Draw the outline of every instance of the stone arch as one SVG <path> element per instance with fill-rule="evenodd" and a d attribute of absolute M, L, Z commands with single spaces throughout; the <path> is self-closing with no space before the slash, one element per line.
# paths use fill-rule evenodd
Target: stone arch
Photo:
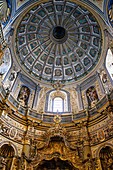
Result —
<path fill-rule="evenodd" d="M 113 149 L 111 147 L 107 146 L 103 148 L 100 150 L 99 156 L 101 164 L 102 170 L 106 170 L 107 169 L 112 170 L 113 168 Z"/>
<path fill-rule="evenodd" d="M 0 156 L 5 157 L 5 158 L 8 157 L 14 157 L 15 156 L 15 152 L 13 147 L 9 144 L 5 144 L 1 146 L 0 151 Z"/>
<path fill-rule="evenodd" d="M 66 140 L 64 136 L 66 133 L 65 129 L 62 129 L 57 127 L 55 128 L 51 128 L 48 132 L 47 131 L 43 137 L 49 140 L 44 143 L 45 142 L 39 142 L 39 145 L 37 142 L 37 156 L 35 156 L 35 160 L 34 158 L 32 162 L 31 163 L 31 167 L 32 165 L 34 169 L 44 160 L 50 160 L 55 159 L 57 158 L 61 160 L 70 162 L 75 169 L 76 170 L 78 168 L 80 170 L 85 170 L 83 166 L 82 158 L 78 156 L 78 153 L 76 148 L 74 148 L 72 149 L 69 144 Z M 47 147 L 44 147 L 45 146 Z"/>
<path fill-rule="evenodd" d="M 41 159 L 40 162 L 36 161 L 30 164 L 30 166 L 31 166 L 36 170 L 43 170 L 41 169 L 37 169 L 38 165 L 39 167 L 41 163 L 42 165 L 43 161 L 50 161 L 56 159 L 60 160 L 64 162 L 68 162 L 71 166 L 72 167 L 74 168 L 72 169 L 68 169 L 71 170 L 85 170 L 85 168 L 83 164 L 83 163 L 78 160 L 77 161 L 75 157 L 72 156 L 71 160 L 68 156 L 68 154 L 66 158 L 63 158 L 60 154 L 56 152 L 57 153 L 55 153 L 51 155 L 46 155 L 44 159 L 43 157 L 42 161 Z M 74 158 L 74 162 L 73 159 Z"/>
<path fill-rule="evenodd" d="M 96 153 L 96 157 L 99 158 L 99 154 L 102 148 L 105 148 L 107 146 L 113 149 L 113 145 L 109 143 L 104 143 L 106 144 L 102 144 L 97 150 Z"/>
<path fill-rule="evenodd" d="M 5 142 L 4 144 L 3 142 L 0 148 L 0 156 L 1 160 L 4 160 L 5 162 L 5 170 L 7 170 L 12 169 L 13 163 L 13 161 L 15 157 L 15 150 L 11 143 L 9 142 Z"/>
<path fill-rule="evenodd" d="M 53 158 L 50 160 L 42 160 L 40 164 L 37 166 L 36 170 L 41 170 L 39 169 L 44 170 L 46 170 L 52 168 L 50 169 L 55 169 L 60 170 L 62 168 L 65 170 L 65 169 L 74 170 L 78 170 L 78 168 L 74 169 L 76 168 L 71 164 L 72 163 L 66 160 L 60 160 L 62 159 L 55 157 L 57 158 Z"/>
<path fill-rule="evenodd" d="M 9 144 L 13 147 L 15 154 L 15 156 L 18 156 L 18 151 L 16 146 L 11 142 L 7 141 L 4 141 L 0 143 L 0 149 L 3 145 L 7 145 L 5 144 L 9 145 Z"/>
<path fill-rule="evenodd" d="M 4 53 L 4 54 L 0 63 L 0 74 L 4 76 L 2 77 L 5 77 L 9 71 L 12 65 L 12 59 L 11 54 L 9 48 L 7 48 Z"/>
<path fill-rule="evenodd" d="M 63 99 L 64 103 L 64 112 L 63 110 L 64 113 L 69 112 L 71 111 L 70 98 L 70 93 L 65 90 L 61 90 L 63 89 L 56 91 L 58 90 L 51 90 L 47 92 L 46 97 L 45 112 L 52 112 L 52 102 L 55 97 L 61 97 Z"/>
<path fill-rule="evenodd" d="M 107 72 L 108 72 L 111 79 L 113 82 L 113 54 L 110 48 L 109 47 L 106 55 L 105 65 L 107 70 Z"/>

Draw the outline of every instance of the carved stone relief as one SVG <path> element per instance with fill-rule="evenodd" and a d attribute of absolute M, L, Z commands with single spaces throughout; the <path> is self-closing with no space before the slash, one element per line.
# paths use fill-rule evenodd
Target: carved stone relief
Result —
<path fill-rule="evenodd" d="M 106 70 L 101 70 L 100 74 L 101 80 L 105 89 L 105 93 L 108 94 L 112 91 L 113 88 L 109 79 L 106 72 L 104 71 Z"/>
<path fill-rule="evenodd" d="M 46 88 L 42 88 L 42 89 L 39 96 L 39 101 L 38 99 L 39 103 L 38 101 L 38 106 L 37 109 L 38 107 L 37 112 L 40 113 L 44 113 L 45 104 L 46 98 L 46 94 L 48 90 L 49 92 L 49 88 L 45 87 Z"/>
<path fill-rule="evenodd" d="M 78 114 L 79 109 L 78 108 L 78 104 L 77 95 L 75 89 L 68 89 L 68 90 L 70 94 L 70 100 L 72 111 L 72 113 L 76 114 L 77 112 Z"/>

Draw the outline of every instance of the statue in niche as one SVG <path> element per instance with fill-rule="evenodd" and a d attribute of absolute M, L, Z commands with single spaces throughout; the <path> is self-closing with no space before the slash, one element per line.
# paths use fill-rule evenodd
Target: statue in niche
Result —
<path fill-rule="evenodd" d="M 1 6 L 0 19 L 4 22 L 6 22 L 10 14 L 10 10 L 11 6 L 9 1 L 5 0 L 3 0 Z"/>
<path fill-rule="evenodd" d="M 105 83 L 107 82 L 107 75 L 108 74 L 104 73 L 102 75 L 102 82 Z"/>
<path fill-rule="evenodd" d="M 108 12 L 110 21 L 112 22 L 113 20 L 113 3 L 112 0 L 109 6 L 109 11 Z"/>
<path fill-rule="evenodd" d="M 99 100 L 98 97 L 95 87 L 91 86 L 93 87 L 89 87 L 91 88 L 87 89 L 86 93 L 88 102 L 88 105 L 91 107 L 95 106 L 95 105 L 98 101 Z"/>
<path fill-rule="evenodd" d="M 0 75 L 4 75 L 9 69 L 11 65 L 11 59 L 9 49 L 6 49 L 6 50 L 0 64 Z"/>
<path fill-rule="evenodd" d="M 12 81 L 15 79 L 15 74 L 16 73 L 12 72 L 9 77 L 9 80 Z"/>
<path fill-rule="evenodd" d="M 111 90 L 111 88 L 108 77 L 104 70 L 101 72 L 101 80 L 105 89 L 105 91 L 108 95 Z"/>
<path fill-rule="evenodd" d="M 26 106 L 28 104 L 29 94 L 30 96 L 30 91 L 28 87 L 24 86 L 22 86 L 19 93 L 17 100 L 22 104 L 20 105 Z"/>

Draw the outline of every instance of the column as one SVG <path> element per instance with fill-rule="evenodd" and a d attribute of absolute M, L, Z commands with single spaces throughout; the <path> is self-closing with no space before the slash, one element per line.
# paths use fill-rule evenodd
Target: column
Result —
<path fill-rule="evenodd" d="M 82 130 L 81 128 L 82 131 L 81 131 L 83 138 L 83 146 L 84 158 L 85 166 L 85 170 L 94 170 L 94 166 L 93 163 L 91 150 L 90 143 L 89 135 L 88 128 L 88 122 L 85 123 L 85 124 L 81 126 Z"/>
<path fill-rule="evenodd" d="M 11 168 L 10 170 L 14 170 L 18 168 L 18 161 L 17 157 L 13 157 Z"/>
<path fill-rule="evenodd" d="M 32 108 L 35 109 L 33 110 L 37 109 L 37 104 L 40 91 L 42 89 L 39 84 L 36 86 L 34 97 Z"/>
<path fill-rule="evenodd" d="M 25 159 L 25 157 L 29 158 L 30 150 L 30 141 L 28 132 L 28 128 L 30 124 L 29 123 L 31 122 L 26 122 L 28 123 L 26 127 L 26 131 L 24 133 L 23 148 L 23 152 L 22 150 L 23 155 L 22 155 Z M 28 107 L 26 110 L 26 116 L 25 114 L 26 117 L 26 121 L 28 118 L 27 117 L 28 111 Z"/>
<path fill-rule="evenodd" d="M 30 146 L 30 140 L 26 137 L 25 137 L 23 149 L 23 153 L 24 152 L 26 157 L 29 158 Z"/>
<path fill-rule="evenodd" d="M 91 158 L 91 151 L 89 139 L 88 128 L 89 127 L 84 126 L 83 129 L 84 127 L 83 133 L 84 131 L 83 137 L 84 135 L 84 142 L 83 140 L 84 144 L 83 142 L 84 154 L 84 160 L 87 160 L 88 158 L 88 154 Z"/>
<path fill-rule="evenodd" d="M 78 85 L 76 88 L 77 96 L 79 108 L 79 110 L 83 110 L 84 109 L 82 96 L 81 91 L 81 87 Z"/>

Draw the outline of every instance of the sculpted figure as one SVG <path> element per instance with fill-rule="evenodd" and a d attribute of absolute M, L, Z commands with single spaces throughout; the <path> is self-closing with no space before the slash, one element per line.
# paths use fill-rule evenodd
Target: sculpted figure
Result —
<path fill-rule="evenodd" d="M 98 101 L 98 97 L 95 87 L 93 87 L 93 86 L 89 88 L 86 92 L 88 103 L 90 107 L 93 107 L 96 103 Z"/>
<path fill-rule="evenodd" d="M 22 86 L 18 96 L 18 99 L 17 99 L 20 103 L 21 101 L 21 105 L 26 106 L 28 104 L 28 100 L 30 93 L 30 91 L 28 87 L 24 86 Z"/>
<path fill-rule="evenodd" d="M 113 19 L 113 5 L 112 3 L 111 9 L 109 11 L 109 17 L 112 23 Z"/>
<path fill-rule="evenodd" d="M 8 5 L 7 0 L 3 0 L 1 3 L 1 6 L 0 19 L 3 20 L 5 23 L 10 13 L 9 3 Z"/>

